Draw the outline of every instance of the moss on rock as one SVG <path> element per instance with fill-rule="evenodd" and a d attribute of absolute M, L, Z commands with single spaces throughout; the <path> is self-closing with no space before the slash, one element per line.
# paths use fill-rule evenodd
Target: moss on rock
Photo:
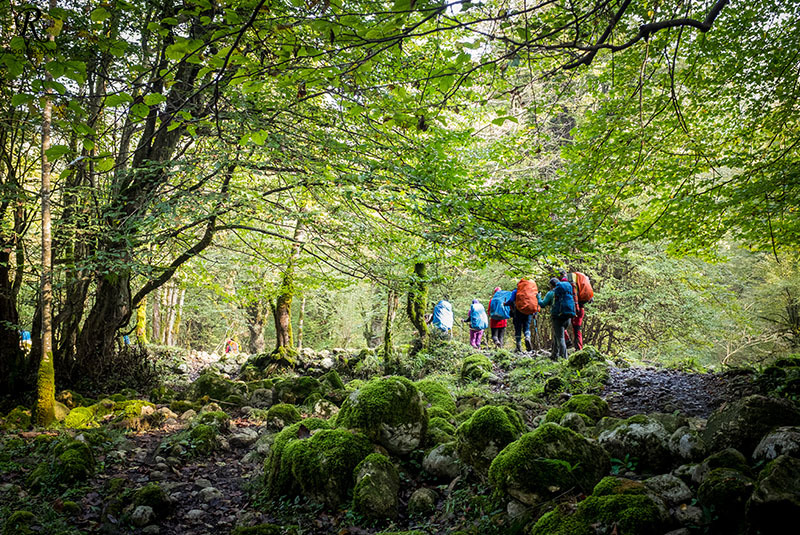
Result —
<path fill-rule="evenodd" d="M 337 426 L 360 431 L 373 441 L 379 443 L 392 453 L 399 455 L 408 454 L 420 445 L 425 436 L 428 423 L 428 417 L 422 397 L 412 382 L 403 377 L 389 377 L 371 380 L 362 387 L 350 394 L 343 404 L 336 420 Z"/>
<path fill-rule="evenodd" d="M 387 456 L 376 453 L 371 453 L 355 468 L 355 479 L 356 483 L 353 493 L 353 510 L 365 516 L 378 519 L 387 518 L 393 518 L 397 516 L 398 502 L 398 494 L 400 486 L 400 479 L 397 469 Z"/>
<path fill-rule="evenodd" d="M 223 400 L 232 394 L 244 395 L 248 392 L 245 382 L 234 382 L 224 377 L 211 368 L 207 368 L 191 385 L 191 398 L 197 400 L 206 396 L 211 399 L 216 400 Z"/>
<path fill-rule="evenodd" d="M 569 367 L 578 369 L 582 369 L 590 364 L 594 362 L 604 362 L 605 358 L 599 350 L 592 346 L 587 345 L 580 350 L 576 351 L 570 355 L 567 362 Z"/>
<path fill-rule="evenodd" d="M 218 448 L 218 441 L 217 439 L 218 433 L 217 428 L 211 425 L 205 424 L 198 424 L 189 431 L 189 438 L 192 450 L 203 455 L 208 455 Z"/>
<path fill-rule="evenodd" d="M 231 422 L 230 417 L 225 411 L 209 411 L 207 412 L 202 412 L 193 419 L 193 425 L 197 425 L 201 424 L 213 426 L 221 433 L 228 433 L 231 429 Z"/>
<path fill-rule="evenodd" d="M 17 429 L 26 429 L 30 427 L 31 423 L 31 411 L 25 407 L 21 406 L 18 406 L 11 410 L 4 418 L 4 423 L 3 427 L 10 430 Z"/>
<path fill-rule="evenodd" d="M 714 532 L 725 533 L 739 533 L 744 523 L 746 503 L 753 491 L 754 487 L 754 481 L 737 470 L 726 468 L 718 468 L 711 471 L 700 486 L 697 493 L 699 502 L 705 507 L 714 511 L 714 518 L 712 522 Z"/>
<path fill-rule="evenodd" d="M 578 394 L 573 396 L 560 406 L 567 412 L 573 412 L 583 414 L 592 419 L 593 424 L 610 413 L 608 403 L 598 396 L 589 394 Z"/>
<path fill-rule="evenodd" d="M 462 381 L 474 380 L 477 381 L 483 381 L 487 380 L 492 370 L 492 362 L 483 354 L 477 353 L 467 356 L 463 361 L 460 376 Z"/>
<path fill-rule="evenodd" d="M 336 370 L 331 370 L 320 377 L 320 383 L 325 384 L 330 388 L 336 390 L 344 390 L 345 386 L 340 376 Z"/>
<path fill-rule="evenodd" d="M 512 408 L 505 406 L 490 406 L 478 408 L 467 421 L 460 425 L 456 431 L 456 450 L 460 459 L 481 473 L 485 474 L 493 460 L 502 449 L 519 438 L 526 429 L 519 414 Z"/>
<path fill-rule="evenodd" d="M 53 469 L 53 474 L 57 482 L 66 485 L 70 485 L 87 480 L 92 474 L 94 470 L 95 462 L 91 448 L 86 444 L 76 440 L 72 440 L 56 448 L 57 457 Z"/>
<path fill-rule="evenodd" d="M 286 446 L 283 456 L 286 462 L 282 468 L 288 467 L 294 479 L 299 485 L 304 496 L 331 506 L 340 505 L 354 485 L 354 470 L 374 449 L 366 436 L 343 429 L 321 429 L 308 439 L 292 441 Z"/>
<path fill-rule="evenodd" d="M 489 469 L 489 481 L 498 493 L 511 496 L 528 505 L 534 505 L 571 489 L 581 490 L 585 491 L 594 487 L 610 469 L 610 460 L 608 454 L 597 444 L 568 429 L 559 426 L 553 423 L 545 423 L 534 431 L 523 435 L 520 439 L 508 445 L 494 460 Z"/>
<path fill-rule="evenodd" d="M 315 393 L 321 396 L 323 393 L 320 381 L 315 378 L 306 376 L 285 378 L 275 385 L 276 398 L 280 403 L 297 404 L 301 403 L 311 395 Z"/>
<path fill-rule="evenodd" d="M 230 535 L 284 535 L 287 533 L 293 533 L 296 531 L 294 530 L 287 531 L 284 527 L 272 524 L 262 524 L 254 526 L 246 526 L 248 527 L 241 526 L 234 528 Z"/>
<path fill-rule="evenodd" d="M 36 524 L 36 516 L 31 512 L 24 510 L 19 510 L 14 512 L 9 516 L 4 525 L 4 529 L 3 533 L 7 535 L 29 535 L 35 532 L 31 528 L 31 526 Z"/>
<path fill-rule="evenodd" d="M 448 421 L 440 417 L 430 418 L 425 442 L 429 446 L 450 442 L 453 440 L 457 429 Z"/>
<path fill-rule="evenodd" d="M 431 406 L 427 407 L 429 411 L 434 408 L 446 411 L 451 414 L 456 412 L 457 408 L 454 398 L 444 385 L 434 380 L 422 380 L 414 383 L 417 388 L 423 395 L 426 401 Z"/>
<path fill-rule="evenodd" d="M 296 407 L 293 405 L 285 403 L 281 403 L 271 407 L 267 412 L 267 421 L 269 425 L 275 428 L 281 429 L 288 425 L 291 425 L 298 422 L 302 419 L 302 416 Z"/>
<path fill-rule="evenodd" d="M 74 407 L 68 414 L 63 424 L 68 428 L 83 429 L 99 426 L 94 419 L 94 411 L 89 407 Z"/>
<path fill-rule="evenodd" d="M 133 503 L 134 507 L 143 506 L 151 507 L 158 518 L 163 518 L 169 515 L 173 508 L 173 503 L 161 486 L 157 483 L 151 483 L 135 491 L 133 495 Z"/>
<path fill-rule="evenodd" d="M 294 490 L 296 483 L 292 478 L 289 464 L 283 457 L 284 450 L 292 441 L 299 440 L 320 429 L 328 429 L 332 426 L 326 420 L 315 418 L 309 418 L 286 427 L 276 435 L 271 447 L 269 456 L 264 466 L 265 479 L 264 483 L 268 495 L 273 499 L 282 496 L 291 494 Z"/>

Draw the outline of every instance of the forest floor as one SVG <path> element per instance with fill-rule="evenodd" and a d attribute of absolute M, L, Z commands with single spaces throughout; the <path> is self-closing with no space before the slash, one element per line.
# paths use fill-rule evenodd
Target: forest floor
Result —
<path fill-rule="evenodd" d="M 184 429 L 186 425 L 178 424 L 151 431 L 127 434 L 116 447 L 97 459 L 99 471 L 85 486 L 86 493 L 76 498 L 81 510 L 69 523 L 84 533 L 109 533 L 109 525 L 119 521 L 105 490 L 114 479 L 121 488 L 135 489 L 156 481 L 175 500 L 173 512 L 157 526 L 148 526 L 150 532 L 121 525 L 118 533 L 182 534 L 186 535 L 227 534 L 236 526 L 269 522 L 281 523 L 287 511 L 298 511 L 290 506 L 273 505 L 267 510 L 259 503 L 255 483 L 260 477 L 263 461 L 245 455 L 249 446 L 235 447 L 170 465 L 169 460 L 157 456 L 158 445 L 167 437 Z M 679 411 L 688 416 L 705 418 L 722 404 L 757 392 L 750 377 L 736 373 L 704 374 L 648 367 L 619 368 L 612 366 L 609 370 L 610 378 L 601 396 L 608 401 L 612 416 L 625 417 L 642 413 Z M 292 524 L 299 526 L 302 533 L 333 533 L 358 535 L 377 532 L 363 527 L 348 527 L 347 510 L 327 515 L 319 509 L 308 508 L 305 515 L 291 517 Z M 16 492 L 21 502 L 25 497 L 24 471 L 0 471 L 0 499 L 7 492 Z M 239 412 L 232 411 L 232 424 L 237 431 L 249 427 L 259 435 L 267 431 L 264 422 L 250 420 Z M 497 392 L 507 390 L 507 372 L 495 366 L 492 389 Z M 410 472 L 411 479 L 419 477 Z"/>

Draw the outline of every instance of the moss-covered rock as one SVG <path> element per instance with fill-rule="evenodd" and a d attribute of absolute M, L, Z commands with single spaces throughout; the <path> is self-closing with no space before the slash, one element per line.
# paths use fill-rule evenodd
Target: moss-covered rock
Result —
<path fill-rule="evenodd" d="M 445 386 L 438 382 L 433 380 L 422 380 L 414 383 L 417 388 L 423 395 L 428 405 L 429 412 L 434 408 L 445 411 L 451 414 L 455 413 L 457 409 L 455 401 L 452 395 Z"/>
<path fill-rule="evenodd" d="M 567 363 L 570 368 L 582 369 L 594 362 L 605 362 L 605 358 L 599 350 L 592 346 L 587 345 L 580 350 L 576 351 L 569 356 Z"/>
<path fill-rule="evenodd" d="M 425 443 L 430 446 L 453 441 L 456 431 L 455 426 L 445 419 L 437 417 L 438 418 L 430 418 Z"/>
<path fill-rule="evenodd" d="M 157 518 L 162 519 L 169 515 L 173 509 L 174 505 L 171 499 L 159 484 L 155 483 L 151 483 L 136 490 L 133 495 L 133 503 L 134 507 L 143 506 L 147 506 L 152 508 Z"/>
<path fill-rule="evenodd" d="M 429 419 L 437 418 L 442 418 L 449 421 L 453 420 L 453 413 L 444 410 L 438 407 L 429 407 L 427 410 Z"/>
<path fill-rule="evenodd" d="M 192 384 L 190 390 L 192 399 L 196 400 L 206 397 L 218 401 L 223 400 L 229 396 L 236 394 L 243 396 L 247 394 L 247 387 L 245 383 L 240 381 L 232 381 L 224 377 L 211 368 L 207 368 Z"/>
<path fill-rule="evenodd" d="M 192 451 L 202 455 L 207 455 L 216 450 L 219 446 L 218 436 L 219 432 L 215 426 L 204 424 L 198 424 L 189 431 L 189 440 Z"/>
<path fill-rule="evenodd" d="M 670 436 L 668 446 L 674 457 L 683 462 L 697 462 L 705 457 L 708 449 L 706 444 L 702 437 L 702 433 L 687 426 L 677 428 Z"/>
<path fill-rule="evenodd" d="M 609 407 L 607 402 L 598 396 L 589 394 L 576 394 L 560 406 L 568 412 L 573 412 L 583 414 L 592 419 L 592 423 L 596 422 L 602 418 L 609 415 Z"/>
<path fill-rule="evenodd" d="M 270 524 L 262 524 L 254 526 L 240 526 L 233 529 L 230 535 L 285 535 L 288 533 L 294 533 L 297 531 L 293 529 L 287 529 L 281 526 Z"/>
<path fill-rule="evenodd" d="M 299 485 L 304 496 L 331 506 L 338 506 L 345 498 L 354 485 L 354 470 L 374 449 L 368 438 L 360 433 L 353 433 L 344 429 L 321 429 L 308 439 L 292 441 L 285 447 L 283 468 L 288 467 L 294 479 Z"/>
<path fill-rule="evenodd" d="M 315 393 L 322 396 L 323 392 L 320 381 L 315 378 L 306 376 L 292 377 L 283 379 L 275 385 L 275 392 L 277 401 L 281 403 L 296 404 L 300 404 L 311 395 Z"/>
<path fill-rule="evenodd" d="M 489 470 L 489 481 L 498 493 L 510 496 L 525 504 L 535 505 L 572 489 L 586 491 L 594 486 L 610 469 L 610 460 L 608 454 L 597 444 L 568 429 L 559 426 L 553 423 L 545 423 L 534 431 L 523 435 L 520 439 L 508 445 L 493 461 Z"/>
<path fill-rule="evenodd" d="M 551 395 L 559 393 L 564 391 L 567 387 L 567 383 L 561 377 L 555 376 L 547 379 L 544 386 L 543 391 L 545 395 Z"/>
<path fill-rule="evenodd" d="M 56 449 L 57 456 L 53 468 L 53 474 L 56 481 L 61 484 L 70 485 L 85 481 L 93 474 L 95 463 L 94 456 L 90 447 L 83 442 L 73 440 L 60 445 Z"/>
<path fill-rule="evenodd" d="M 376 453 L 367 456 L 355 469 L 355 487 L 353 493 L 353 510 L 367 517 L 379 519 L 386 518 L 393 518 L 397 516 L 399 500 L 398 496 L 400 481 L 397 469 L 387 456 Z"/>
<path fill-rule="evenodd" d="M 373 441 L 379 443 L 392 453 L 398 455 L 405 455 L 419 447 L 427 432 L 428 418 L 422 397 L 412 382 L 402 377 L 390 377 L 371 380 L 362 387 L 350 394 L 343 404 L 336 421 L 337 426 L 360 431 Z"/>
<path fill-rule="evenodd" d="M 750 456 L 760 441 L 770 430 L 782 426 L 795 426 L 800 425 L 800 410 L 789 401 L 755 395 L 737 401 L 714 412 L 707 422 L 704 438 L 713 451 L 731 447 L 737 449 L 746 456 Z"/>
<path fill-rule="evenodd" d="M 448 442 L 437 446 L 427 453 L 423 460 L 423 468 L 427 473 L 436 478 L 451 480 L 460 474 L 462 465 L 456 452 L 455 442 Z"/>
<path fill-rule="evenodd" d="M 459 458 L 465 463 L 471 466 L 480 473 L 485 474 L 493 460 L 503 448 L 519 438 L 526 429 L 519 414 L 512 408 L 505 406 L 490 406 L 482 407 L 475 411 L 469 419 L 459 426 L 456 432 L 456 448 Z"/>
<path fill-rule="evenodd" d="M 661 423 L 644 415 L 636 415 L 620 423 L 611 430 L 602 432 L 597 438 L 600 443 L 613 458 L 623 459 L 627 457 L 637 459 L 637 470 L 646 473 L 662 473 L 670 470 L 674 461 L 669 445 L 670 436 Z"/>
<path fill-rule="evenodd" d="M 320 383 L 323 385 L 327 385 L 328 388 L 335 390 L 344 390 L 345 386 L 340 376 L 336 370 L 331 370 L 320 377 Z"/>
<path fill-rule="evenodd" d="M 293 480 L 289 463 L 283 456 L 286 447 L 293 441 L 308 438 L 310 434 L 320 429 L 328 429 L 332 426 L 326 420 L 315 418 L 309 418 L 286 427 L 276 435 L 271 447 L 269 456 L 264 466 L 265 480 L 265 487 L 268 495 L 272 498 L 298 493 L 297 483 Z"/>
<path fill-rule="evenodd" d="M 7 519 L 4 525 L 4 534 L 9 535 L 30 535 L 35 532 L 30 527 L 36 525 L 36 516 L 31 512 L 24 510 L 19 510 L 12 513 Z"/>
<path fill-rule="evenodd" d="M 209 411 L 207 412 L 202 412 L 193 418 L 192 423 L 193 426 L 201 424 L 213 426 L 221 433 L 227 433 L 231 431 L 232 426 L 230 417 L 225 411 Z"/>
<path fill-rule="evenodd" d="M 757 485 L 746 506 L 746 517 L 752 533 L 782 533 L 786 528 L 786 519 L 793 519 L 800 518 L 800 459 L 794 458 L 787 455 L 781 455 L 767 465 L 758 477 Z"/>
<path fill-rule="evenodd" d="M 463 361 L 460 374 L 462 382 L 463 381 L 473 380 L 482 382 L 488 380 L 492 370 L 492 363 L 485 355 L 478 353 L 467 356 Z"/>
<path fill-rule="evenodd" d="M 436 503 L 438 499 L 438 494 L 432 489 L 424 487 L 414 491 L 409 499 L 408 506 L 408 511 L 409 515 L 416 516 L 428 515 L 432 513 L 436 510 Z"/>
<path fill-rule="evenodd" d="M 700 504 L 709 510 L 713 511 L 712 528 L 714 532 L 735 534 L 744 532 L 745 506 L 754 488 L 754 481 L 737 470 L 726 468 L 718 468 L 711 471 L 700 486 L 697 493 Z"/>
<path fill-rule="evenodd" d="M 788 455 L 800 458 L 800 427 L 796 426 L 785 426 L 773 430 L 763 437 L 753 452 L 752 458 L 756 461 L 771 461 L 782 455 Z"/>
<path fill-rule="evenodd" d="M 302 416 L 296 407 L 293 405 L 285 403 L 280 403 L 273 406 L 267 411 L 267 421 L 270 426 L 277 429 L 282 429 L 286 426 L 299 422 L 302 418 Z"/>
<path fill-rule="evenodd" d="M 26 429 L 30 427 L 31 423 L 31 411 L 25 407 L 21 406 L 17 406 L 17 407 L 8 412 L 4 418 L 3 428 L 11 430 L 16 429 Z"/>
<path fill-rule="evenodd" d="M 751 473 L 747 460 L 739 451 L 732 448 L 726 448 L 707 457 L 702 462 L 695 466 L 692 475 L 693 480 L 700 485 L 712 470 L 724 468 L 735 470 L 744 474 L 749 477 Z"/>
<path fill-rule="evenodd" d="M 88 407 L 74 407 L 68 414 L 63 424 L 68 428 L 83 429 L 99 426 L 94 419 L 94 411 Z"/>

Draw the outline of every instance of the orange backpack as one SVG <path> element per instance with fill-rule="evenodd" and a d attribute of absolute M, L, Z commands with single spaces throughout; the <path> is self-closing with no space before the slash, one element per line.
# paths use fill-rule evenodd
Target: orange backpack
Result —
<path fill-rule="evenodd" d="M 522 279 L 517 285 L 517 293 L 515 299 L 515 305 L 517 310 L 523 314 L 534 314 L 539 312 L 538 297 L 537 299 L 538 289 L 537 284 L 533 281 Z"/>
<path fill-rule="evenodd" d="M 570 281 L 575 289 L 578 302 L 581 305 L 591 302 L 593 300 L 594 292 L 589 277 L 583 273 L 577 272 L 570 273 Z"/>

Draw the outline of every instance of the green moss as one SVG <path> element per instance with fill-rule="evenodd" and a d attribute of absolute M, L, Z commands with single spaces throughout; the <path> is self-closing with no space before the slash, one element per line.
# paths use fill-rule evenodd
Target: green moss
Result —
<path fill-rule="evenodd" d="M 323 397 L 319 392 L 315 392 L 303 400 L 302 405 L 309 409 L 313 409 L 314 405 L 319 401 L 323 399 Z"/>
<path fill-rule="evenodd" d="M 186 410 L 192 410 L 199 411 L 201 408 L 201 404 L 193 402 L 186 400 L 179 400 L 177 401 L 173 401 L 169 406 L 170 410 L 179 415 L 183 414 Z"/>
<path fill-rule="evenodd" d="M 372 452 L 373 448 L 368 438 L 359 433 L 352 433 L 343 429 L 322 429 L 308 439 L 292 441 L 287 445 L 283 454 L 292 475 L 302 490 L 303 495 L 329 505 L 339 505 L 354 486 L 354 470 L 363 459 Z"/>
<path fill-rule="evenodd" d="M 121 394 L 117 393 L 118 394 L 114 394 L 109 397 L 110 400 L 116 402 L 122 402 L 127 401 L 127 397 Z"/>
<path fill-rule="evenodd" d="M 211 411 L 207 412 L 202 412 L 193 419 L 193 425 L 202 424 L 214 426 L 219 432 L 227 432 L 230 428 L 231 424 L 229 415 L 223 411 Z"/>
<path fill-rule="evenodd" d="M 446 411 L 452 414 L 456 412 L 457 408 L 453 397 L 444 385 L 436 381 L 430 380 L 422 380 L 414 383 L 416 387 L 423 395 L 428 404 L 430 404 L 429 410 L 434 408 Z"/>
<path fill-rule="evenodd" d="M 457 426 L 465 422 L 471 418 L 475 411 L 474 409 L 466 409 L 456 414 L 453 418 L 455 422 L 456 426 Z"/>
<path fill-rule="evenodd" d="M 70 516 L 76 516 L 81 513 L 82 509 L 81 509 L 80 505 L 73 501 L 66 500 L 62 502 L 61 506 L 61 510 L 65 515 Z"/>
<path fill-rule="evenodd" d="M 712 508 L 723 523 L 743 518 L 745 505 L 753 490 L 754 484 L 753 480 L 736 470 L 728 468 L 718 468 L 711 471 L 700 486 L 697 493 L 698 498 L 702 505 Z"/>
<path fill-rule="evenodd" d="M 207 455 L 213 452 L 217 446 L 217 439 L 218 431 L 214 426 L 205 424 L 198 424 L 189 431 L 189 437 L 192 449 L 199 454 Z"/>
<path fill-rule="evenodd" d="M 442 418 L 449 421 L 453 419 L 452 413 L 444 410 L 438 407 L 431 407 L 427 409 L 429 419 L 438 418 Z"/>
<path fill-rule="evenodd" d="M 553 423 L 545 423 L 534 431 L 523 435 L 519 440 L 508 445 L 494 460 L 489 469 L 489 480 L 497 492 L 504 494 L 510 494 L 527 503 L 533 505 L 567 490 L 576 488 L 587 491 L 595 486 L 610 469 L 610 460 L 608 454 L 597 444 L 589 441 L 573 431 L 559 426 Z"/>
<path fill-rule="evenodd" d="M 426 444 L 430 446 L 453 441 L 457 429 L 448 421 L 442 418 L 436 417 L 429 420 L 426 438 Z"/>
<path fill-rule="evenodd" d="M 272 406 L 267 413 L 267 421 L 271 423 L 274 422 L 277 427 L 282 427 L 293 424 L 300 421 L 302 417 L 299 411 L 294 405 L 283 403 Z"/>
<path fill-rule="evenodd" d="M 565 505 L 543 515 L 536 523 L 531 530 L 530 535 L 594 535 L 595 531 L 580 517 L 565 510 Z"/>
<path fill-rule="evenodd" d="M 329 429 L 330 425 L 326 420 L 315 418 L 309 418 L 288 426 L 276 435 L 271 447 L 269 456 L 264 465 L 265 481 L 265 487 L 268 495 L 273 498 L 291 493 L 294 485 L 288 464 L 283 458 L 283 453 L 290 442 L 300 439 L 301 435 L 305 437 L 306 433 L 301 432 L 301 428 L 310 433 L 319 429 Z"/>
<path fill-rule="evenodd" d="M 485 355 L 478 353 L 466 357 L 462 364 L 460 376 L 462 381 L 474 380 L 479 381 L 483 381 L 487 379 L 492 370 L 492 363 Z"/>
<path fill-rule="evenodd" d="M 173 504 L 169 497 L 159 484 L 155 483 L 151 483 L 135 491 L 133 498 L 133 502 L 134 506 L 148 506 L 152 508 L 159 519 L 165 517 L 172 511 Z"/>
<path fill-rule="evenodd" d="M 567 412 L 573 412 L 585 415 L 592 419 L 592 424 L 604 417 L 609 415 L 609 407 L 607 402 L 598 396 L 589 394 L 578 394 L 573 396 L 560 407 Z"/>
<path fill-rule="evenodd" d="M 647 494 L 647 488 L 643 483 L 629 479 L 619 477 L 609 476 L 603 478 L 593 489 L 592 495 L 597 496 L 602 496 L 614 494 Z"/>
<path fill-rule="evenodd" d="M 293 404 L 300 403 L 314 393 L 322 395 L 322 387 L 320 383 L 316 378 L 304 376 L 287 378 L 276 384 L 275 389 L 277 399 L 282 403 L 288 403 Z"/>
<path fill-rule="evenodd" d="M 480 472 L 486 472 L 495 456 L 505 447 L 517 439 L 526 429 L 519 415 L 514 409 L 504 406 L 484 406 L 475 411 L 469 419 L 459 426 L 456 432 L 456 448 L 459 458 Z"/>
<path fill-rule="evenodd" d="M 205 396 L 217 401 L 223 400 L 229 396 L 235 394 L 242 395 L 246 394 L 246 385 L 242 382 L 235 382 L 227 379 L 211 369 L 206 369 L 193 383 L 191 388 L 192 398 L 196 400 Z"/>
<path fill-rule="evenodd" d="M 574 368 L 581 369 L 593 362 L 603 362 L 605 359 L 601 352 L 592 346 L 585 346 L 584 348 L 571 354 L 568 360 L 568 366 Z"/>
<path fill-rule="evenodd" d="M 69 413 L 64 421 L 64 425 L 69 428 L 84 429 L 98 426 L 99 425 L 94 419 L 94 410 L 89 407 L 74 407 Z"/>
<path fill-rule="evenodd" d="M 23 510 L 18 510 L 11 514 L 6 521 L 4 525 L 4 533 L 7 535 L 28 535 L 34 533 L 30 526 L 36 524 L 36 516 L 31 512 Z"/>
<path fill-rule="evenodd" d="M 335 390 L 344 390 L 345 386 L 340 376 L 336 370 L 332 370 L 324 374 L 320 379 L 320 383 L 326 383 L 331 388 Z"/>
<path fill-rule="evenodd" d="M 397 515 L 398 495 L 400 484 L 400 479 L 396 466 L 385 456 L 378 453 L 371 453 L 355 468 L 356 480 L 356 485 L 353 492 L 353 509 L 366 516 L 374 518 L 392 518 Z"/>
<path fill-rule="evenodd" d="M 18 406 L 12 410 L 4 417 L 4 427 L 7 429 L 26 429 L 30 427 L 31 423 L 31 411 L 22 406 Z"/>
<path fill-rule="evenodd" d="M 158 403 L 166 403 L 171 401 L 175 399 L 176 393 L 175 391 L 163 385 L 151 389 L 149 396 L 152 401 Z"/>
<path fill-rule="evenodd" d="M 720 468 L 728 468 L 750 475 L 750 469 L 747 460 L 741 452 L 733 448 L 726 448 L 707 457 L 702 464 L 706 465 L 710 471 Z"/>
<path fill-rule="evenodd" d="M 62 450 L 57 458 L 53 469 L 53 473 L 56 481 L 62 484 L 69 485 L 87 480 L 92 474 L 94 470 L 94 457 L 92 452 L 88 445 L 79 441 L 70 441 L 56 451 Z"/>
<path fill-rule="evenodd" d="M 373 441 L 378 442 L 390 449 L 397 446 L 387 441 L 386 434 L 387 428 L 405 428 L 410 437 L 403 449 L 408 448 L 414 449 L 425 436 L 428 422 L 428 416 L 421 397 L 413 383 L 404 377 L 390 377 L 371 380 L 360 389 L 350 394 L 343 404 L 336 420 L 337 426 L 360 431 Z M 399 450 L 394 452 L 400 454 L 408 452 Z"/>

